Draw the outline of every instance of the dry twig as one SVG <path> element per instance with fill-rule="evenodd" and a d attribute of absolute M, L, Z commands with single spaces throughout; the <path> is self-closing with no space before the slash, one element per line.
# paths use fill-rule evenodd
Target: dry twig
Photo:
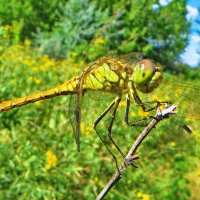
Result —
<path fill-rule="evenodd" d="M 168 107 L 168 104 L 166 104 L 164 109 L 161 111 L 158 107 L 156 114 L 151 121 L 140 134 L 133 144 L 126 157 L 122 163 L 119 168 L 119 172 L 118 169 L 108 182 L 104 188 L 101 192 L 96 199 L 96 200 L 100 200 L 104 198 L 105 196 L 110 190 L 122 177 L 122 175 L 125 171 L 129 165 L 130 165 L 138 159 L 139 157 L 138 155 L 134 155 L 137 149 L 144 139 L 145 139 L 152 129 L 153 128 L 155 127 L 157 123 L 164 119 L 169 117 L 170 115 L 178 113 L 175 111 L 176 107 L 175 105 Z"/>

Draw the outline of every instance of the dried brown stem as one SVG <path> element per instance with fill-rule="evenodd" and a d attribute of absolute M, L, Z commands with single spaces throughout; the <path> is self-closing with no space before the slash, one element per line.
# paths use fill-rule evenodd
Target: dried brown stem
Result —
<path fill-rule="evenodd" d="M 97 200 L 102 200 L 105 196 L 116 183 L 121 179 L 122 175 L 130 164 L 131 164 L 140 157 L 138 155 L 134 155 L 136 151 L 144 139 L 145 139 L 152 129 L 153 128 L 155 127 L 157 123 L 164 119 L 169 117 L 171 114 L 175 114 L 178 112 L 173 110 L 177 109 L 175 105 L 170 106 L 169 108 L 167 104 L 166 103 L 165 109 L 161 111 L 158 107 L 155 117 L 152 117 L 153 119 L 145 128 L 140 134 L 133 144 L 126 157 L 122 163 L 119 168 L 119 172 L 118 169 L 108 182 L 104 188 L 100 193 L 96 199 Z"/>

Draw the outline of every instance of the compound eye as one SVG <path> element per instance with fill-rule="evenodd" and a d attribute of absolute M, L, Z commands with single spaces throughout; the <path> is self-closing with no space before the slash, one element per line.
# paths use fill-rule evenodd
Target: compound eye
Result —
<path fill-rule="evenodd" d="M 156 67 L 154 63 L 151 61 L 147 59 L 145 59 L 141 60 L 138 64 L 138 68 L 137 66 L 134 73 L 134 82 L 139 85 L 143 85 L 148 83 L 152 78 L 156 71 Z"/>
<path fill-rule="evenodd" d="M 145 65 L 142 63 L 140 66 L 140 68 L 141 70 L 145 70 Z"/>
<path fill-rule="evenodd" d="M 140 64 L 140 69 L 146 71 L 156 71 L 156 67 L 154 63 L 152 61 L 145 59 L 141 61 Z"/>

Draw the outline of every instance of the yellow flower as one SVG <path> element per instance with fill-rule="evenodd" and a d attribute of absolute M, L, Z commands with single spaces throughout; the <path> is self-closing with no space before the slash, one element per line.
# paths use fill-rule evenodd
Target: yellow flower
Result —
<path fill-rule="evenodd" d="M 150 200 L 150 196 L 146 194 L 144 194 L 142 200 Z"/>
<path fill-rule="evenodd" d="M 91 133 L 94 129 L 93 130 L 93 126 L 86 126 L 82 121 L 80 125 L 82 133 L 87 135 L 87 134 Z"/>
<path fill-rule="evenodd" d="M 142 199 L 143 200 L 150 200 L 150 196 L 147 194 L 143 194 L 143 193 L 139 191 L 140 192 L 137 192 L 136 196 Z"/>
<path fill-rule="evenodd" d="M 66 60 L 66 64 L 70 64 L 75 62 L 75 59 L 71 57 L 67 59 Z"/>
<path fill-rule="evenodd" d="M 143 196 L 142 192 L 138 191 L 140 192 L 137 192 L 136 196 L 137 194 L 137 198 L 138 196 L 139 198 Z"/>
<path fill-rule="evenodd" d="M 53 66 L 52 70 L 53 68 L 53 71 L 58 71 L 59 70 L 59 66 Z"/>
<path fill-rule="evenodd" d="M 43 59 L 48 60 L 49 60 L 49 57 L 46 53 L 43 57 Z"/>
<path fill-rule="evenodd" d="M 97 176 L 96 176 L 94 180 L 96 182 L 100 181 L 99 180 Z"/>
<path fill-rule="evenodd" d="M 93 126 L 87 126 L 85 130 L 85 134 L 89 134 L 89 133 L 93 132 L 94 128 L 93 130 Z"/>
<path fill-rule="evenodd" d="M 37 78 L 30 76 L 29 79 L 33 81 L 37 84 L 40 84 L 41 82 L 41 80 Z"/>
<path fill-rule="evenodd" d="M 31 41 L 27 39 L 25 39 L 24 44 L 26 46 L 30 46 L 31 45 Z"/>
<path fill-rule="evenodd" d="M 80 126 L 81 132 L 84 132 L 85 130 L 85 124 L 82 122 L 81 121 Z"/>
<path fill-rule="evenodd" d="M 8 30 L 6 31 L 12 30 L 12 26 L 8 25 L 5 25 L 4 28 L 4 30 Z"/>
<path fill-rule="evenodd" d="M 49 149 L 46 153 L 47 164 L 46 162 L 45 167 L 47 170 L 48 170 L 57 165 L 57 158 L 55 154 L 50 150 Z"/>
<path fill-rule="evenodd" d="M 40 84 L 41 82 L 41 80 L 37 78 L 34 78 L 34 82 L 37 84 Z"/>
<path fill-rule="evenodd" d="M 97 38 L 94 42 L 94 44 L 100 45 L 105 44 L 105 40 L 102 38 Z"/>
<path fill-rule="evenodd" d="M 26 65 L 31 66 L 32 65 L 32 61 L 28 59 L 26 59 L 22 62 Z"/>
<path fill-rule="evenodd" d="M 198 171 L 197 169 L 197 174 L 200 178 L 200 169 Z"/>
<path fill-rule="evenodd" d="M 125 107 L 126 106 L 126 102 L 125 101 L 121 101 L 119 105 L 119 107 Z"/>
<path fill-rule="evenodd" d="M 177 146 L 176 145 L 176 142 L 172 141 L 171 143 L 170 141 L 170 146 L 173 147 Z"/>
<path fill-rule="evenodd" d="M 144 112 L 143 110 L 139 110 L 138 115 L 142 117 L 147 117 L 148 116 L 148 112 Z"/>

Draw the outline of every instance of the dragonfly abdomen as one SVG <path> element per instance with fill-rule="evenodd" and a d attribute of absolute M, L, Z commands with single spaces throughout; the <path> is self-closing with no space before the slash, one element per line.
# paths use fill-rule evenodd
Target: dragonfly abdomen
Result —
<path fill-rule="evenodd" d="M 44 91 L 35 93 L 22 97 L 11 100 L 4 101 L 0 103 L 0 112 L 7 111 L 13 108 L 18 107 L 31 103 L 46 99 L 47 99 L 62 95 L 68 95 L 76 93 L 75 90 L 76 92 L 75 88 L 77 87 L 78 77 L 76 77 L 72 79 L 68 81 L 67 81 L 63 84 L 51 89 Z"/>

